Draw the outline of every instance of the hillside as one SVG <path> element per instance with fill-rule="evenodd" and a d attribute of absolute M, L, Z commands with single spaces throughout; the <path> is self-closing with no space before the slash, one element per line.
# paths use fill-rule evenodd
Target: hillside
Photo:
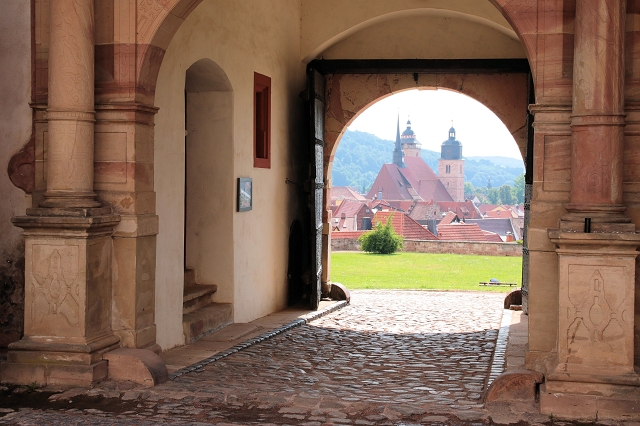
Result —
<path fill-rule="evenodd" d="M 364 194 L 368 191 L 383 164 L 392 162 L 394 141 L 383 140 L 372 134 L 364 132 L 347 130 L 344 135 L 338 147 L 333 164 L 332 179 L 334 186 L 349 186 L 357 188 Z M 476 187 L 485 187 L 490 178 L 492 187 L 497 188 L 504 184 L 513 185 L 516 177 L 525 171 L 523 161 L 505 157 L 493 156 L 488 157 L 465 157 L 465 181 L 470 182 Z M 422 149 L 421 155 L 427 164 L 437 173 L 438 160 L 441 153 Z"/>

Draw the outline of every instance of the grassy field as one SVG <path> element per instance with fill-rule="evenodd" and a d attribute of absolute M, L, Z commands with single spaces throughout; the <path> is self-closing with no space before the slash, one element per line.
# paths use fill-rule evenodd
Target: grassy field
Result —
<path fill-rule="evenodd" d="M 332 252 L 331 267 L 331 280 L 343 284 L 349 289 L 414 289 L 490 291 L 507 292 L 514 289 L 510 287 L 485 287 L 477 285 L 481 281 L 488 281 L 493 277 L 502 282 L 512 282 L 521 283 L 522 257 L 504 257 L 469 255 L 410 253 L 398 253 L 390 255 L 382 255 L 357 252 Z"/>

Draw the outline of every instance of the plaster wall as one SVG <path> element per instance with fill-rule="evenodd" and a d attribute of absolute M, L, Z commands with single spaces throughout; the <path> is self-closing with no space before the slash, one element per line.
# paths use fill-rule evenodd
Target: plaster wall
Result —
<path fill-rule="evenodd" d="M 233 158 L 233 101 L 233 92 L 187 93 L 187 162 L 186 263 L 185 267 L 195 270 L 197 284 L 215 284 L 219 287 L 214 297 L 217 302 L 233 303 L 233 269 L 228 267 L 233 264 L 233 251 L 228 249 L 227 242 L 233 241 L 234 195 L 233 162 L 224 160 Z"/>
<path fill-rule="evenodd" d="M 9 160 L 30 140 L 32 130 L 31 111 L 29 104 L 31 96 L 31 12 L 30 0 L 0 1 L 0 76 L 4 77 L 0 81 L 0 140 L 0 197 L 3 205 L 0 214 L 0 346 L 4 346 L 11 341 L 19 339 L 23 321 L 23 288 L 24 248 L 20 230 L 11 223 L 12 217 L 24 214 L 31 201 L 31 197 L 12 183 L 7 172 Z M 18 170 L 28 176 L 30 170 Z"/>
<path fill-rule="evenodd" d="M 294 126 L 300 106 L 298 95 L 304 87 L 305 77 L 303 64 L 299 61 L 300 19 L 298 2 L 291 0 L 238 2 L 233 0 L 204 0 L 188 17 L 172 39 L 161 65 L 156 92 L 156 106 L 160 108 L 155 121 L 155 185 L 159 226 L 157 256 L 156 307 L 157 341 L 165 349 L 182 344 L 182 319 L 184 192 L 184 95 L 186 71 L 193 63 L 207 57 L 224 70 L 233 89 L 231 143 L 219 158 L 209 158 L 213 169 L 226 170 L 225 185 L 220 194 L 232 197 L 233 221 L 222 224 L 231 230 L 224 241 L 211 241 L 207 243 L 221 245 L 231 259 L 226 276 L 233 279 L 234 322 L 246 322 L 283 308 L 286 304 L 288 231 L 295 213 L 297 190 L 293 185 L 285 185 L 286 178 L 298 181 L 291 151 L 302 138 Z M 272 78 L 271 169 L 253 168 L 253 77 L 255 71 Z M 253 211 L 235 213 L 235 182 L 238 177 L 253 177 Z M 229 199 L 220 202 L 228 211 Z"/>
<path fill-rule="evenodd" d="M 385 22 L 418 15 L 460 20 L 481 25 L 488 29 L 492 29 L 517 42 L 518 38 L 498 9 L 487 0 L 475 0 L 471 2 L 467 0 L 399 0 L 393 2 L 381 0 L 356 0 L 347 2 L 339 0 L 316 1 L 312 0 L 302 0 L 301 33 L 301 58 L 307 61 L 320 56 L 331 47 L 368 27 L 377 26 Z M 423 39 L 415 37 L 408 47 L 416 51 Z M 408 29 L 403 29 L 401 33 L 410 33 L 420 29 L 413 27 Z M 390 27 L 383 24 L 380 28 L 386 32 Z M 410 55 L 403 58 L 413 58 L 418 56 Z M 446 42 L 440 38 L 439 43 Z"/>
<path fill-rule="evenodd" d="M 497 30 L 480 23 L 472 22 L 457 16 L 448 17 L 418 14 L 415 16 L 405 17 L 382 22 L 365 28 L 330 47 L 321 53 L 323 59 L 374 59 L 378 58 L 393 59 L 419 58 L 440 59 L 452 59 L 522 58 L 526 57 L 524 50 L 518 40 L 512 38 Z"/>

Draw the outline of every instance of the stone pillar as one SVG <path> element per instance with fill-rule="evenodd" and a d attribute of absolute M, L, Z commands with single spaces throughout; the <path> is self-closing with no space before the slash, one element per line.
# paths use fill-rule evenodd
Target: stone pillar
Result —
<path fill-rule="evenodd" d="M 582 231 L 585 216 L 590 218 L 593 230 L 601 230 L 600 222 L 617 222 L 630 223 L 629 219 L 620 214 L 624 209 L 622 202 L 623 162 L 622 157 L 624 121 L 624 47 L 625 2 L 614 0 L 578 0 L 576 6 L 573 89 L 571 189 L 570 202 L 567 206 L 568 211 L 575 214 L 567 216 L 567 220 L 581 222 L 576 230 Z"/>
<path fill-rule="evenodd" d="M 94 7 L 93 0 L 51 0 L 50 5 L 50 34 L 48 103 L 47 114 L 48 125 L 47 166 L 47 188 L 40 206 L 45 207 L 79 207 L 88 208 L 100 206 L 93 189 L 94 133 L 95 112 L 94 107 Z"/>
<path fill-rule="evenodd" d="M 14 225 L 25 229 L 25 335 L 21 340 L 10 345 L 6 363 L 1 364 L 1 377 L 4 382 L 23 384 L 37 383 L 64 386 L 88 386 L 107 377 L 107 363 L 103 358 L 104 353 L 119 347 L 119 339 L 113 334 L 111 320 L 112 298 L 112 234 L 120 218 L 112 213 L 111 207 L 101 207 L 93 190 L 94 170 L 94 48 L 93 40 L 94 0 L 50 0 L 50 32 L 48 128 L 46 191 L 39 208 L 27 209 L 27 216 L 13 218 Z"/>
<path fill-rule="evenodd" d="M 153 105 L 153 94 L 155 90 L 155 80 L 162 58 L 161 52 L 150 56 L 154 71 L 141 72 L 139 68 L 145 51 L 154 50 L 153 46 L 141 45 L 137 28 L 140 23 L 140 3 L 131 1 L 96 1 L 96 69 L 101 71 L 96 73 L 95 175 L 94 186 L 99 201 L 112 207 L 121 218 L 113 236 L 114 261 L 112 327 L 122 346 L 132 348 L 146 348 L 157 352 L 161 349 L 156 343 L 155 308 L 156 236 L 158 232 L 158 218 L 155 213 L 156 195 L 154 191 L 154 117 L 158 110 Z"/>
<path fill-rule="evenodd" d="M 626 2 L 615 0 L 577 0 L 576 5 L 571 145 L 572 149 L 570 202 L 566 207 L 568 213 L 561 218 L 559 229 L 549 229 L 550 240 L 556 244 L 559 270 L 557 360 L 553 369 L 546 376 L 546 382 L 541 390 L 540 407 L 544 414 L 595 419 L 637 415 L 637 399 L 640 395 L 640 377 L 634 372 L 634 312 L 636 260 L 640 239 L 630 218 L 624 215 L 622 182 L 623 178 L 624 80 L 624 31 Z"/>

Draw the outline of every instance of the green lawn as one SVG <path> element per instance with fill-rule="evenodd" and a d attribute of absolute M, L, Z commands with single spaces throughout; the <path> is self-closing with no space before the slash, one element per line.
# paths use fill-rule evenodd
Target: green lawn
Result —
<path fill-rule="evenodd" d="M 503 292 L 512 291 L 514 287 L 486 287 L 477 285 L 481 281 L 489 281 L 492 277 L 504 282 L 515 282 L 521 284 L 522 257 L 506 257 L 467 255 L 415 253 L 398 253 L 390 255 L 382 255 L 357 252 L 332 252 L 331 265 L 331 280 L 343 284 L 349 289 L 414 289 L 494 291 Z"/>

